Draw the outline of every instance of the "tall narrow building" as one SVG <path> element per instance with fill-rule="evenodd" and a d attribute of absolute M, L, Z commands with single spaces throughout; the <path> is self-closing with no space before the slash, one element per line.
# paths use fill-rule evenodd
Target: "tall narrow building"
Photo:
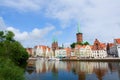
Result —
<path fill-rule="evenodd" d="M 83 36 L 82 38 L 83 35 L 80 31 L 80 27 L 78 23 L 78 27 L 77 30 L 78 32 L 76 34 L 77 39 L 77 43 L 79 43 L 83 42 Z"/>
<path fill-rule="evenodd" d="M 58 45 L 58 43 L 56 39 L 54 38 L 53 37 L 52 48 L 54 55 L 52 56 L 55 56 L 55 50 L 59 48 Z"/>

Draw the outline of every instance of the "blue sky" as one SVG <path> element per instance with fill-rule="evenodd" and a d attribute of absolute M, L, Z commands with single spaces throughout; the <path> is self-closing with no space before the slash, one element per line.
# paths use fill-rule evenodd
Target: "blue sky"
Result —
<path fill-rule="evenodd" d="M 19 41 L 26 47 L 32 47 L 35 45 L 46 45 L 51 46 L 52 40 L 54 36 L 56 37 L 58 41 L 60 46 L 64 44 L 67 46 L 71 43 L 76 41 L 77 24 L 79 23 L 80 25 L 80 29 L 83 34 L 83 37 L 84 41 L 87 41 L 92 44 L 97 37 L 101 42 L 113 42 L 114 37 L 115 38 L 120 38 L 120 1 L 118 0 L 0 0 L 0 30 L 10 30 L 14 32 L 15 34 L 15 39 Z"/>

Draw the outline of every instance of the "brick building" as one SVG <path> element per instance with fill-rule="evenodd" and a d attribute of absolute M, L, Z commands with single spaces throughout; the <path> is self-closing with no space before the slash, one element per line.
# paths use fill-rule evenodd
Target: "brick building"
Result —
<path fill-rule="evenodd" d="M 77 43 L 79 43 L 83 42 L 83 35 L 80 31 L 80 26 L 78 26 L 78 32 L 76 33 Z"/>

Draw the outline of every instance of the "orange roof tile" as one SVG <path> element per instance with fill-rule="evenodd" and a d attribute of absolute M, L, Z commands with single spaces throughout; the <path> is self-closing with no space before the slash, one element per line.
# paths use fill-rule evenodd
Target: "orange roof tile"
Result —
<path fill-rule="evenodd" d="M 115 43 L 120 44 L 120 38 L 114 40 L 117 42 Z"/>
<path fill-rule="evenodd" d="M 30 54 L 32 54 L 32 50 L 34 49 L 31 48 L 26 48 L 27 52 Z"/>
<path fill-rule="evenodd" d="M 109 47 L 113 47 L 114 45 L 114 43 L 109 43 Z"/>

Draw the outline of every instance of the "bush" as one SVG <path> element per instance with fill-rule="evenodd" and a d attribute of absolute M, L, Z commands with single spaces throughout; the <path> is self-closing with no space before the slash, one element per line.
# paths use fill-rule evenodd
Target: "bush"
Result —
<path fill-rule="evenodd" d="M 23 71 L 24 73 L 23 69 L 17 66 L 9 59 L 5 59 L 1 58 L 0 61 L 0 80 L 25 80 L 23 73 L 24 75 Z"/>

